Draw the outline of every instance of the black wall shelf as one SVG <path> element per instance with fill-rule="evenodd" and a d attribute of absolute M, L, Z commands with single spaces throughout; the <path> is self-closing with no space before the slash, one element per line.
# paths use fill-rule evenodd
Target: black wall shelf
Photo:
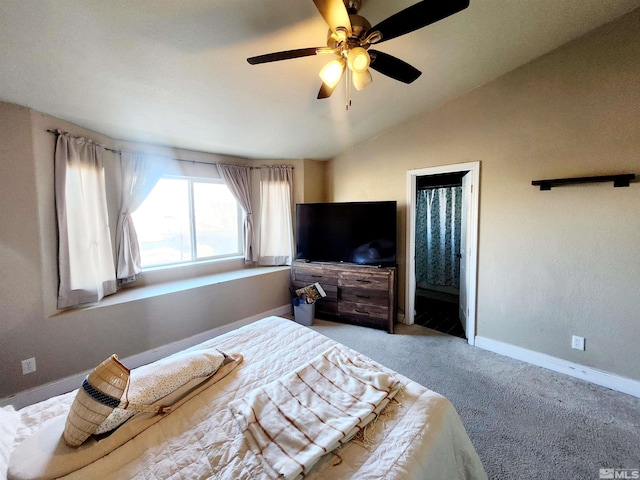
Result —
<path fill-rule="evenodd" d="M 588 177 L 581 177 L 545 180 L 536 180 L 532 181 L 532 186 L 539 186 L 541 191 L 545 190 L 549 190 L 553 187 L 586 183 L 605 182 L 613 181 L 613 187 L 629 187 L 630 181 L 635 179 L 635 174 L 619 174 L 617 175 L 594 176 Z"/>

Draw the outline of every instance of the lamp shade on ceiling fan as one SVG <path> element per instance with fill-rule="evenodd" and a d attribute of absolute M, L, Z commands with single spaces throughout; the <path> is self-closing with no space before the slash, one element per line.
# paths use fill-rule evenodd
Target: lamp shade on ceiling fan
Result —
<path fill-rule="evenodd" d="M 360 47 L 356 47 L 350 49 L 347 55 L 347 62 L 349 67 L 352 72 L 356 73 L 361 73 L 367 71 L 370 63 L 370 58 L 368 52 L 364 48 Z"/>
<path fill-rule="evenodd" d="M 341 79 L 345 69 L 345 63 L 344 59 L 336 59 L 327 63 L 321 70 L 319 74 L 320 77 L 325 84 L 331 88 L 335 87 Z"/>
<path fill-rule="evenodd" d="M 352 72 L 352 82 L 355 88 L 359 91 L 363 89 L 373 81 L 372 76 L 369 70 L 365 70 L 364 72 Z"/>

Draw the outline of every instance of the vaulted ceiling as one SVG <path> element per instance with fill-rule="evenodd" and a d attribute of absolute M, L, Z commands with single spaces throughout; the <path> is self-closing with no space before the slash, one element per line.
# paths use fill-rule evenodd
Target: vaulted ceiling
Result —
<path fill-rule="evenodd" d="M 472 0 L 467 9 L 432 25 L 379 45 L 378 49 L 406 61 L 424 73 L 410 86 L 373 72 L 373 83 L 363 90 L 352 92 L 352 108 L 345 110 L 345 88 L 341 84 L 330 99 L 316 100 L 321 81 L 317 74 L 328 59 L 322 55 L 252 66 L 245 58 L 276 51 L 325 45 L 328 27 L 311 0 L 0 0 L 0 100 L 20 104 L 118 139 L 131 140 L 249 158 L 303 158 L 326 159 L 463 94 L 575 38 L 640 6 L 640 0 Z M 363 0 L 360 13 L 373 24 L 412 4 L 417 0 Z"/>

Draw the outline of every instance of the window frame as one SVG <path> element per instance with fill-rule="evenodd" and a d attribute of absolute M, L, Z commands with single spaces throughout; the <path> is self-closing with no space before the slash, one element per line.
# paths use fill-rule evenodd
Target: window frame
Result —
<path fill-rule="evenodd" d="M 227 185 L 222 178 L 203 177 L 191 175 L 165 174 L 160 177 L 159 181 L 164 179 L 183 180 L 187 181 L 188 215 L 189 223 L 190 249 L 191 259 L 186 261 L 179 261 L 147 266 L 141 265 L 142 270 L 140 274 L 182 267 L 202 265 L 213 262 L 232 261 L 243 258 L 244 218 L 244 212 L 240 204 L 231 191 L 227 187 L 236 204 L 237 233 L 238 242 L 236 246 L 237 250 L 232 253 L 220 255 L 215 255 L 199 258 L 197 255 L 197 240 L 194 187 L 194 183 Z M 139 231 L 138 227 L 135 228 Z"/>

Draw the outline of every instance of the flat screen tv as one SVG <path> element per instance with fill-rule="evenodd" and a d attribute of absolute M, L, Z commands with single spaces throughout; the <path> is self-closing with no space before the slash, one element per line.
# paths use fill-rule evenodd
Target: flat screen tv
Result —
<path fill-rule="evenodd" d="M 345 262 L 365 265 L 396 266 L 396 201 L 379 201 L 373 202 L 328 203 L 305 203 L 296 205 L 296 259 L 314 262 Z"/>

